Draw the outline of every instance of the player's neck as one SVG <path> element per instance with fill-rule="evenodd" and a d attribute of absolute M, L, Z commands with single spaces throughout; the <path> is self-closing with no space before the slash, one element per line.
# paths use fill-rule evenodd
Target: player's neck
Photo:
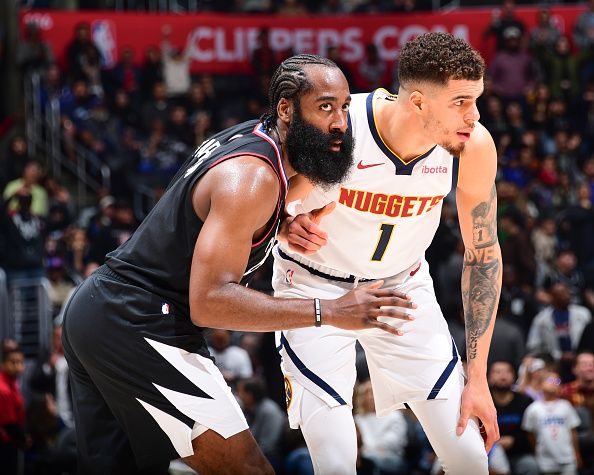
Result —
<path fill-rule="evenodd" d="M 376 124 L 379 132 L 386 145 L 404 161 L 409 161 L 423 154 L 435 145 L 423 133 L 423 125 L 420 121 L 419 117 L 407 110 L 407 105 L 404 98 L 399 96 L 395 101 L 378 101 L 375 105 Z"/>

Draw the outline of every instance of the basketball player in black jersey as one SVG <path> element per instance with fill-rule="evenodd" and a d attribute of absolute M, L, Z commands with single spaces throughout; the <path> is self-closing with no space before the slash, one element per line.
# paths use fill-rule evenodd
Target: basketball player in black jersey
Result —
<path fill-rule="evenodd" d="M 394 333 L 394 328 L 376 320 L 380 316 L 404 317 L 411 301 L 398 292 L 379 289 L 381 282 L 358 288 L 338 300 L 276 299 L 245 287 L 252 273 L 263 263 L 277 235 L 289 179 L 299 173 L 322 185 L 340 182 L 352 163 L 352 141 L 347 125 L 350 96 L 346 78 L 333 62 L 315 55 L 298 55 L 283 62 L 271 80 L 270 111 L 259 121 L 250 121 L 221 132 L 201 145 L 173 179 L 164 195 L 130 239 L 106 257 L 106 263 L 79 287 L 65 310 L 63 342 L 70 369 L 81 474 L 166 474 L 169 460 L 181 457 L 202 475 L 212 474 L 269 473 L 273 471 L 257 446 L 233 395 L 209 356 L 202 327 L 256 331 L 267 331 L 325 324 L 347 329 L 379 328 Z"/>

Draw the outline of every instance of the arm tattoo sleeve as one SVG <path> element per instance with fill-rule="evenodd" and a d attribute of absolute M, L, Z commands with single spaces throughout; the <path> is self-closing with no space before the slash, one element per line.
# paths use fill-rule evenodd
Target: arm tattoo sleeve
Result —
<path fill-rule="evenodd" d="M 467 356 L 469 360 L 476 358 L 478 341 L 489 327 L 498 302 L 498 280 L 501 269 L 501 263 L 499 257 L 495 255 L 494 245 L 497 241 L 496 222 L 496 210 L 495 187 L 493 187 L 489 200 L 478 205 L 472 210 L 473 236 L 473 249 L 467 248 L 464 257 L 462 277 L 462 295 L 465 312 L 465 317 L 467 341 Z"/>

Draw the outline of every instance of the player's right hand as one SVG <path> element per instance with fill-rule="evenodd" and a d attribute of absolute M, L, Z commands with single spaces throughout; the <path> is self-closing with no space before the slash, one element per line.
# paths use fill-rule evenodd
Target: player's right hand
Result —
<path fill-rule="evenodd" d="M 336 202 L 332 201 L 321 208 L 315 209 L 308 213 L 303 213 L 293 217 L 287 227 L 286 240 L 290 249 L 304 255 L 311 255 L 318 251 L 322 246 L 326 245 L 328 236 L 319 226 L 322 218 L 332 212 L 336 206 Z"/>
<path fill-rule="evenodd" d="M 408 295 L 393 289 L 380 289 L 384 282 L 380 280 L 375 282 L 357 287 L 345 295 L 335 300 L 326 300 L 322 302 L 322 323 L 332 325 L 343 329 L 354 330 L 372 328 L 378 328 L 396 335 L 403 335 L 402 331 L 386 323 L 378 321 L 378 317 L 389 317 L 409 321 L 414 319 L 406 309 L 418 308 Z"/>

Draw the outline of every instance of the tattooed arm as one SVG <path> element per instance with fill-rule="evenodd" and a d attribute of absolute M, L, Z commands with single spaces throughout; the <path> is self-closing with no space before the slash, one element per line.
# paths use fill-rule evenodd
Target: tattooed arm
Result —
<path fill-rule="evenodd" d="M 489 132 L 481 125 L 476 123 L 476 128 L 461 157 L 460 172 L 457 193 L 457 201 L 459 221 L 465 248 L 461 285 L 466 327 L 468 381 L 463 393 L 461 407 L 461 415 L 458 427 L 458 434 L 463 432 L 469 417 L 474 416 L 478 417 L 484 425 L 487 434 L 486 445 L 488 450 L 499 437 L 495 410 L 486 380 L 487 360 L 498 304 L 501 287 L 502 266 L 501 253 L 497 237 L 497 227 L 496 223 L 497 207 L 495 181 L 497 158 L 495 146 Z"/>

